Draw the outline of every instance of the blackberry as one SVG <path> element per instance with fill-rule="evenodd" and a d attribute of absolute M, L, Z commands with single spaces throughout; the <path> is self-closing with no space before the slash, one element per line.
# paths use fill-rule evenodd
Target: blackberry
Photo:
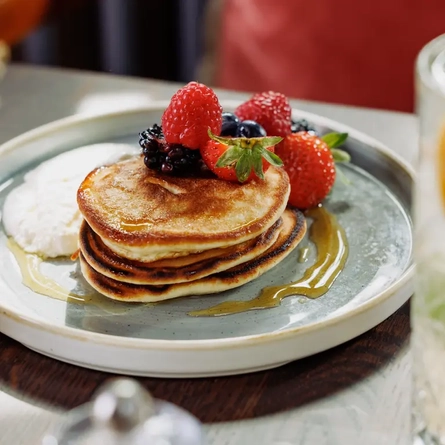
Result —
<path fill-rule="evenodd" d="M 167 174 L 179 176 L 191 175 L 195 175 L 205 170 L 205 165 L 201 157 L 199 150 L 192 150 L 179 144 L 170 144 L 165 141 L 162 129 L 159 125 L 155 124 L 154 126 L 140 133 L 139 144 L 141 146 L 144 157 L 144 162 L 147 168 Z"/>
<path fill-rule="evenodd" d="M 162 127 L 157 124 L 154 124 L 153 127 L 151 127 L 141 133 L 141 137 L 145 137 L 149 135 L 150 135 L 157 138 L 163 139 L 164 137 L 163 130 L 162 132 Z"/>
<path fill-rule="evenodd" d="M 291 132 L 293 133 L 302 132 L 300 131 L 308 132 L 314 135 L 318 136 L 318 132 L 316 130 L 314 126 L 305 119 L 300 119 L 296 121 L 292 120 L 291 127 Z"/>
<path fill-rule="evenodd" d="M 162 129 L 158 124 L 154 124 L 154 126 L 140 133 L 139 138 L 139 144 L 143 151 L 144 155 L 157 152 L 159 148 L 159 141 L 165 139 L 163 134 Z"/>

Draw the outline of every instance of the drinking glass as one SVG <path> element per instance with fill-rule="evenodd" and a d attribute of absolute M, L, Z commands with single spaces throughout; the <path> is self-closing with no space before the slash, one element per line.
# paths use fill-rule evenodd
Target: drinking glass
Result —
<path fill-rule="evenodd" d="M 414 445 L 445 445 L 445 34 L 425 45 L 418 57 L 416 67 L 416 77 L 417 113 L 419 118 L 420 142 L 420 152 L 418 161 L 414 211 L 416 275 L 415 294 L 412 301 L 412 337 L 414 380 L 413 403 Z"/>

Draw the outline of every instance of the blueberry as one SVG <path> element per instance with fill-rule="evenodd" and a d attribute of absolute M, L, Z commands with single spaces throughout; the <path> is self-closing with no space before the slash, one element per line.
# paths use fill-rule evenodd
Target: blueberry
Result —
<path fill-rule="evenodd" d="M 238 137 L 252 138 L 253 137 L 262 137 L 266 136 L 266 132 L 263 127 L 256 122 L 251 120 L 245 120 L 239 124 L 238 129 L 236 135 Z"/>
<path fill-rule="evenodd" d="M 238 123 L 235 122 L 223 121 L 220 135 L 222 136 L 226 136 L 226 137 L 230 136 L 232 137 L 236 135 L 238 128 Z"/>
<path fill-rule="evenodd" d="M 222 114 L 222 118 L 223 122 L 226 121 L 230 122 L 234 122 L 239 123 L 240 121 L 238 117 L 233 113 L 227 112 L 223 112 Z"/>
<path fill-rule="evenodd" d="M 235 114 L 227 112 L 222 113 L 222 125 L 221 136 L 235 136 L 238 128 L 239 123 L 239 119 L 238 118 Z"/>
<path fill-rule="evenodd" d="M 316 131 L 314 126 L 305 119 L 301 119 L 296 121 L 292 120 L 291 127 L 292 134 L 293 133 L 299 132 L 303 131 L 308 132 L 314 135 L 318 135 L 318 132 Z"/>

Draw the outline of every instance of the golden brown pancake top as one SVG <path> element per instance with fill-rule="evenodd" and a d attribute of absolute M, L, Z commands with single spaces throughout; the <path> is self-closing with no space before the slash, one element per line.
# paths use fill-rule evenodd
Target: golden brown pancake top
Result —
<path fill-rule="evenodd" d="M 272 167 L 267 171 L 265 180 L 258 179 L 242 184 L 211 178 L 184 178 L 167 176 L 146 168 L 140 156 L 132 159 L 95 170 L 88 175 L 79 188 L 77 197 L 80 210 L 93 230 L 110 244 L 117 243 L 133 247 L 152 245 L 162 248 L 174 247 L 180 250 L 192 250 L 200 247 L 209 248 L 232 245 L 257 236 L 273 224 L 281 215 L 285 208 L 289 192 L 289 182 L 287 174 L 281 169 Z"/>

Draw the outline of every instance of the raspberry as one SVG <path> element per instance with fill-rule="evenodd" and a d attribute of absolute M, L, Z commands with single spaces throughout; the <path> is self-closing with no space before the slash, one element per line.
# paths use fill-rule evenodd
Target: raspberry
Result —
<path fill-rule="evenodd" d="M 202 84 L 195 82 L 190 82 L 174 94 L 169 105 L 164 112 L 162 119 L 162 126 L 164 133 L 166 142 L 173 144 L 180 144 L 191 149 L 197 149 L 205 145 L 209 139 L 208 132 L 209 127 L 213 134 L 220 134 L 222 123 L 222 108 L 214 91 L 210 88 Z"/>
<path fill-rule="evenodd" d="M 235 111 L 236 116 L 242 121 L 249 120 L 255 121 L 265 129 L 268 136 L 279 136 L 284 137 L 291 133 L 291 106 L 286 96 L 278 92 L 268 91 L 269 92 L 257 93 L 251 99 L 239 106 Z"/>

